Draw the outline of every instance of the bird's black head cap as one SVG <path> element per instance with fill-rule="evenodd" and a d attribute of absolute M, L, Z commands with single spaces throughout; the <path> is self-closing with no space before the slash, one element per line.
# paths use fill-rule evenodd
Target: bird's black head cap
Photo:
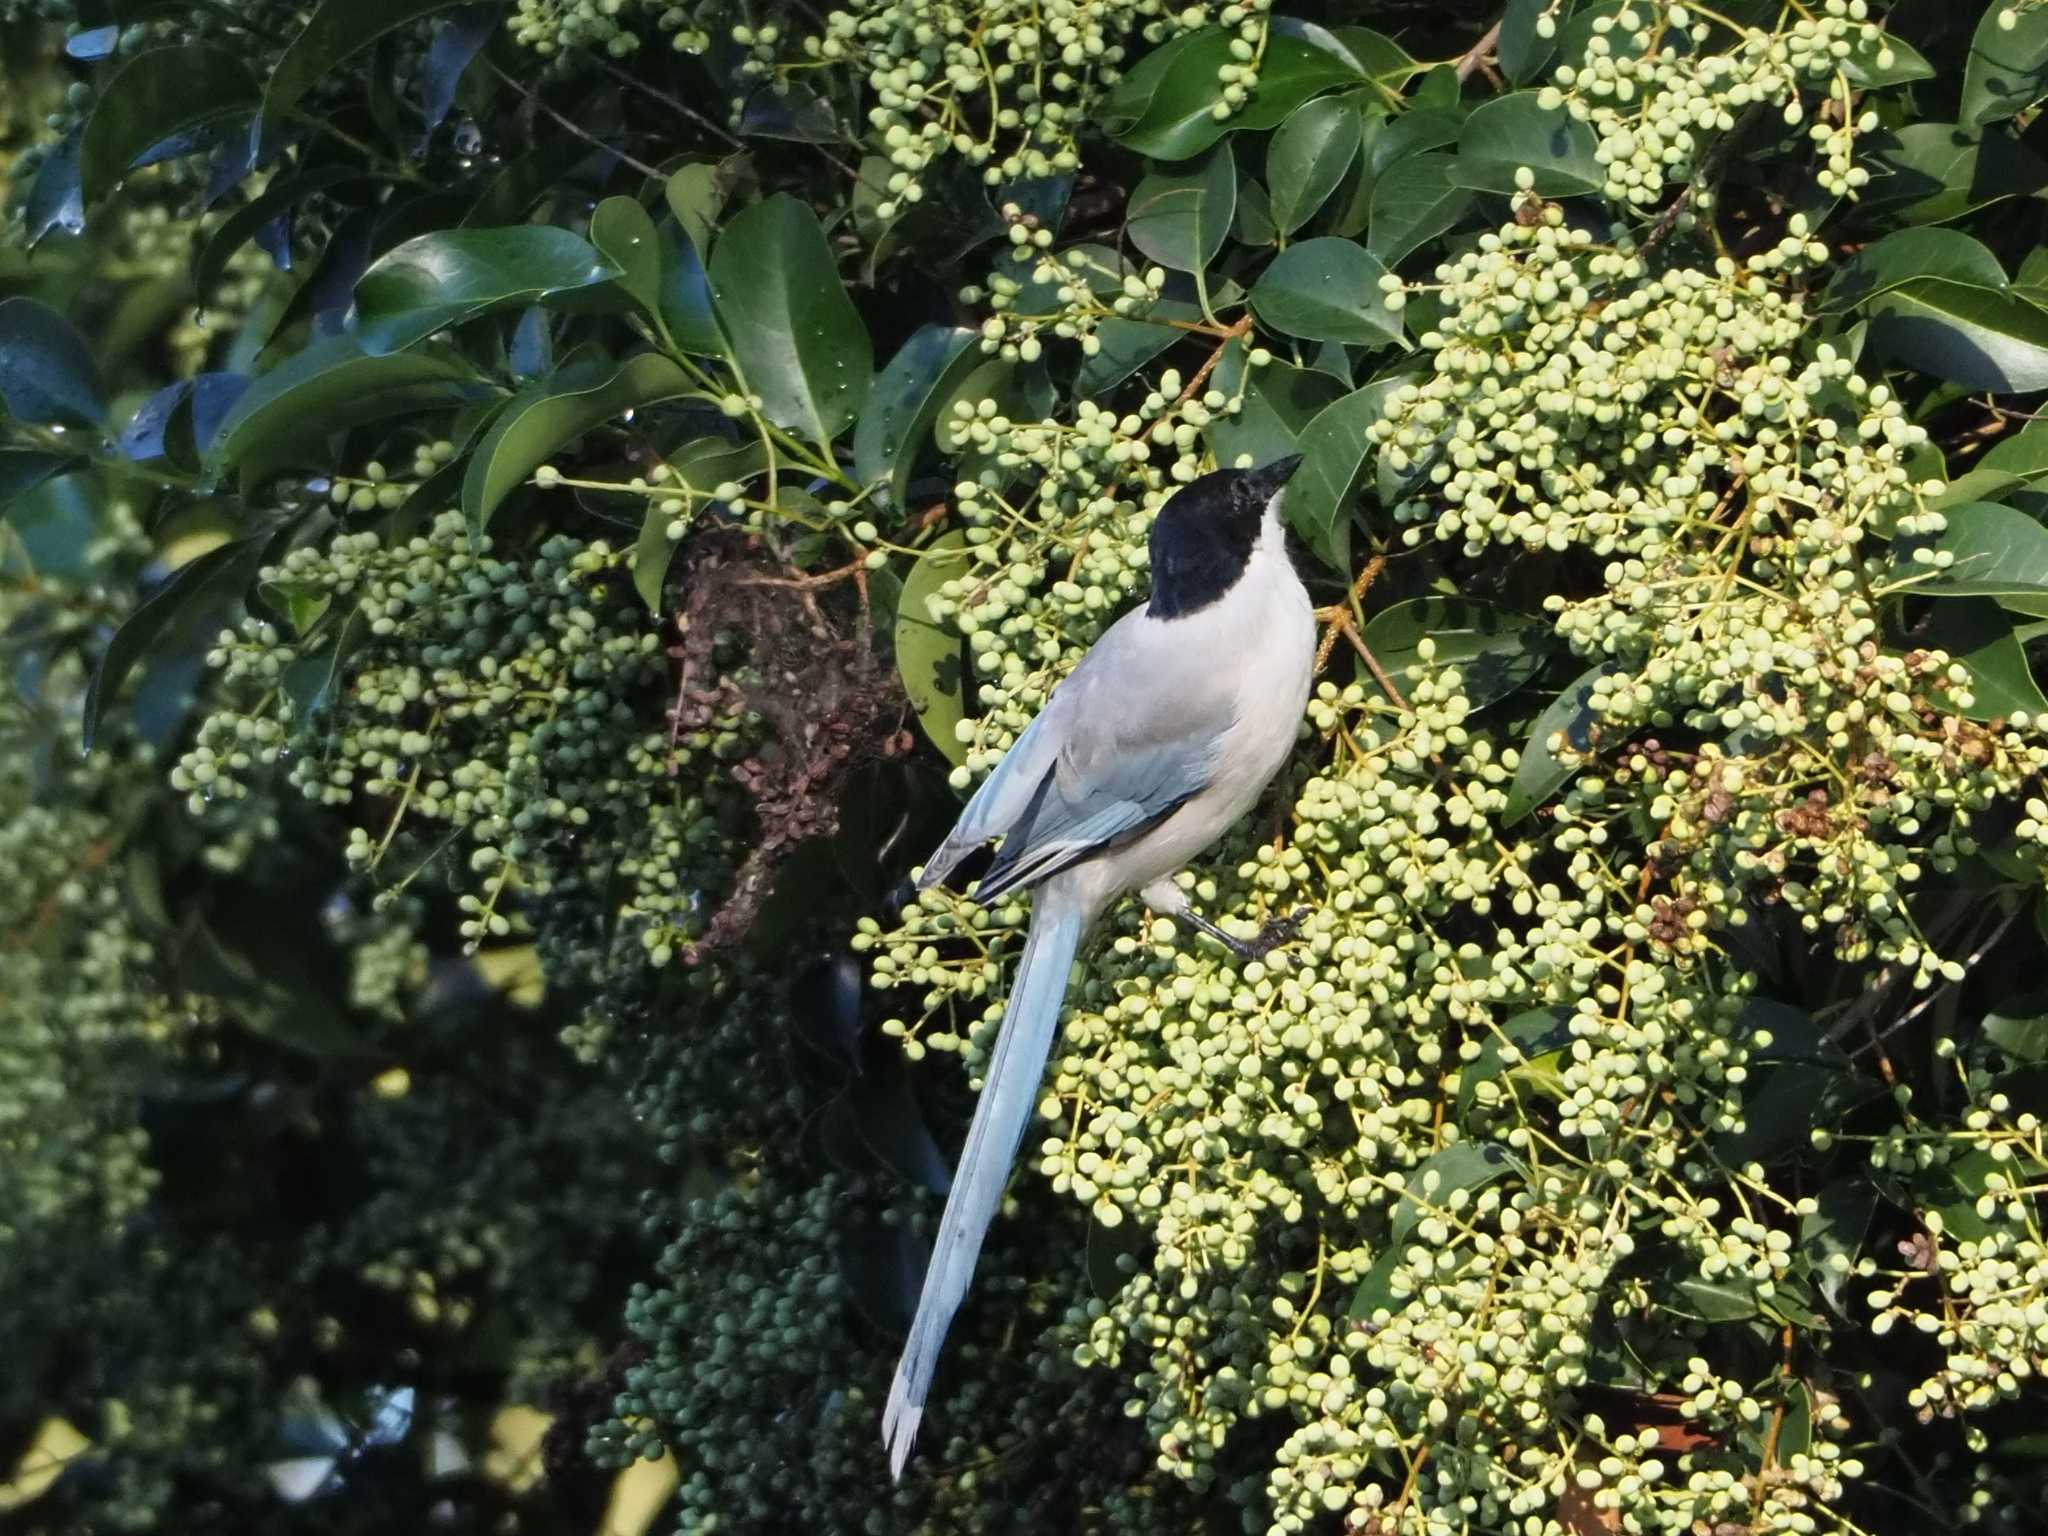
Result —
<path fill-rule="evenodd" d="M 1199 477 L 1174 494 L 1161 509 L 1150 532 L 1149 548 L 1152 581 L 1148 610 L 1155 619 L 1171 619 L 1201 610 L 1225 595 L 1242 575 L 1258 539 L 1266 507 L 1302 462 L 1297 454 L 1253 470 L 1221 469 Z"/>

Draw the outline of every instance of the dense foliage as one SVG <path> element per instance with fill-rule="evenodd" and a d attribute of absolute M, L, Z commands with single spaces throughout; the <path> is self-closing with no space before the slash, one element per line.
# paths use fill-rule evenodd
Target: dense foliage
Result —
<path fill-rule="evenodd" d="M 860 0 L 829 14 L 781 2 L 322 0 L 318 4 L 0 0 L 0 1139 L 0 1511 L 27 1529 L 1307 1532 L 1558 1535 L 2033 1531 L 2047 1502 L 2048 704 L 2031 669 L 2048 635 L 2048 8 L 1789 0 L 1436 3 Z M 1299 451 L 1287 508 L 1325 638 L 1299 751 L 1264 806 L 1187 878 L 1219 922 L 1300 919 L 1277 953 L 1249 962 L 1126 903 L 1085 946 L 1042 1106 L 900 1488 L 879 1451 L 879 1405 L 1028 910 L 906 883 L 956 808 L 1102 628 L 1144 594 L 1149 520 L 1180 483 Z"/>

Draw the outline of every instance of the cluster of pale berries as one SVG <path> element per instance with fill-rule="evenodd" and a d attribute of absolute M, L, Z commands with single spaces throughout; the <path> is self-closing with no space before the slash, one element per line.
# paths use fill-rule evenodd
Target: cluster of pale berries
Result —
<path fill-rule="evenodd" d="M 1097 356 L 1102 345 L 1097 329 L 1108 318 L 1141 319 L 1156 306 L 1167 276 L 1157 265 L 1138 272 L 1107 247 L 1087 245 L 1052 253 L 1052 234 L 1011 205 L 1004 207 L 1015 264 L 1024 276 L 993 272 L 985 288 L 964 288 L 959 296 L 966 305 L 985 302 L 990 312 L 981 324 L 982 352 L 1029 363 L 1041 356 L 1044 334 L 1077 341 L 1085 357 Z"/>
<path fill-rule="evenodd" d="M 1224 88 L 1215 112 L 1226 117 L 1244 103 L 1256 82 L 1256 59 L 1263 45 L 1271 0 L 1201 0 L 1178 8 L 1167 0 L 987 0 L 965 7 L 948 0 L 868 0 L 857 9 L 830 12 L 821 35 L 804 40 L 807 58 L 826 63 L 854 62 L 864 69 L 873 104 L 867 114 L 893 167 L 881 218 L 923 198 L 922 175 L 940 157 L 954 153 L 981 170 L 986 185 L 1068 173 L 1080 164 L 1074 136 L 1100 94 L 1115 83 L 1134 35 L 1153 45 L 1177 33 L 1215 24 L 1236 31 L 1231 60 L 1218 70 Z M 751 67 L 764 72 L 773 66 L 758 57 Z"/>
<path fill-rule="evenodd" d="M 657 961 L 665 961 L 696 914 L 691 871 L 717 818 L 700 800 L 675 794 L 667 769 L 714 745 L 693 735 L 671 748 L 659 730 L 648 732 L 635 691 L 666 688 L 658 637 L 610 575 L 622 558 L 606 545 L 553 537 L 523 566 L 493 557 L 487 537 L 472 550 L 463 517 L 447 512 L 426 533 L 387 547 L 374 533 L 342 534 L 324 548 L 300 547 L 258 578 L 299 603 L 304 633 L 290 638 L 256 616 L 223 633 L 210 657 L 228 697 L 247 696 L 250 706 L 210 714 L 171 777 L 199 812 L 215 799 L 243 797 L 254 775 L 289 761 L 288 778 L 305 797 L 335 807 L 365 802 L 377 807 L 375 826 L 353 826 L 346 852 L 352 867 L 388 878 L 395 849 L 409 866 L 380 902 L 447 849 L 481 886 L 460 896 L 463 937 L 473 944 L 512 932 L 507 893 L 540 894 L 579 874 L 574 842 L 606 835 L 622 853 L 626 913 Z"/>
<path fill-rule="evenodd" d="M 954 774 L 957 788 L 990 769 L 1042 706 L 1051 688 L 1148 581 L 1146 540 L 1153 516 L 1171 492 L 1203 472 L 1205 428 L 1241 407 L 1244 396 L 1212 388 L 1193 394 L 1177 369 L 1168 368 L 1147 395 L 1123 415 L 1084 399 L 1077 403 L 1073 419 L 1012 420 L 991 400 L 960 402 L 940 430 L 940 440 L 980 469 L 954 487 L 974 554 L 973 569 L 944 583 L 928 604 L 932 622 L 959 629 L 967 638 L 979 677 L 976 718 L 959 723 L 967 763 Z M 1271 361 L 1260 348 L 1249 356 L 1253 368 Z"/>
<path fill-rule="evenodd" d="M 1612 200 L 1643 206 L 1662 204 L 1667 184 L 1691 178 L 1713 136 L 1726 133 L 1751 109 L 1778 113 L 1788 127 L 1797 127 L 1808 115 L 1799 91 L 1817 87 L 1832 94 L 1839 109 L 1818 115 L 1808 131 L 1823 158 L 1815 176 L 1823 190 L 1848 197 L 1868 181 L 1868 172 L 1852 163 L 1857 135 L 1876 128 L 1875 114 L 1853 115 L 1843 65 L 1854 54 L 1868 55 L 1883 69 L 1894 61 L 1881 30 L 1870 20 L 1866 0 L 1829 0 L 1817 13 L 1802 14 L 1781 32 L 1744 29 L 1739 42 L 1726 53 L 1705 50 L 1713 31 L 1705 12 L 1655 0 L 1634 0 L 1618 13 L 1596 19 L 1583 61 L 1561 66 L 1538 100 L 1547 106 L 1562 105 L 1599 134 L 1596 157 L 1605 170 L 1605 191 Z M 1695 202 L 1707 196 L 1705 187 L 1697 187 Z"/>

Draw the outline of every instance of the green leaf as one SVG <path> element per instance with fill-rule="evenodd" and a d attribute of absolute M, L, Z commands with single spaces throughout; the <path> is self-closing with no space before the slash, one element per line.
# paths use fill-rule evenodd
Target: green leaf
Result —
<path fill-rule="evenodd" d="M 1510 787 L 1502 815 L 1503 824 L 1515 823 L 1545 802 L 1580 769 L 1580 757 L 1591 750 L 1593 721 L 1592 701 L 1595 682 L 1616 670 L 1613 662 L 1604 662 L 1588 670 L 1559 693 L 1536 719 Z M 1552 747 L 1552 737 L 1559 738 L 1559 747 Z M 1561 748 L 1579 756 L 1567 758 Z"/>
<path fill-rule="evenodd" d="M 1889 222 L 1921 224 L 1951 220 L 2003 199 L 2030 194 L 2048 183 L 2048 163 L 2014 136 L 2000 129 L 1966 129 L 1950 123 L 1924 122 L 1907 125 L 1890 134 L 1872 135 L 1865 154 L 1874 175 L 1860 197 L 1866 215 L 1880 214 Z"/>
<path fill-rule="evenodd" d="M 380 357 L 365 354 L 354 335 L 342 334 L 319 340 L 252 381 L 223 420 L 206 460 L 214 471 L 237 470 L 245 488 L 280 468 L 295 465 L 325 466 L 325 442 L 335 430 L 360 422 L 458 403 L 477 394 L 473 373 L 457 356 L 425 347 Z"/>
<path fill-rule="evenodd" d="M 170 638 L 243 595 L 262 562 L 267 535 L 232 541 L 204 553 L 179 568 L 168 581 L 132 611 L 110 639 L 97 664 L 84 700 L 82 728 L 84 750 L 91 751 L 108 706 L 133 668 L 165 639 Z"/>
<path fill-rule="evenodd" d="M 1217 71 L 1233 62 L 1231 47 L 1234 35 L 1219 28 L 1205 28 L 1173 40 L 1145 55 L 1115 86 L 1097 116 L 1114 140 L 1157 160 L 1174 161 L 1193 157 L 1216 143 L 1233 125 L 1215 117 L 1215 109 L 1223 100 L 1223 85 Z"/>
<path fill-rule="evenodd" d="M 717 325 L 708 281 L 699 248 L 675 220 L 662 220 L 657 233 L 660 267 L 659 312 L 675 347 L 695 355 L 717 357 L 724 356 L 724 342 Z"/>
<path fill-rule="evenodd" d="M 1561 1008 L 1524 1011 L 1485 1034 L 1477 1056 L 1459 1069 L 1458 1114 L 1461 1120 L 1471 1112 L 1479 1083 L 1506 1075 L 1512 1082 L 1540 1060 L 1568 1049 L 1572 1039 L 1569 1011 Z"/>
<path fill-rule="evenodd" d="M 1872 353 L 1972 389 L 2018 394 L 2048 388 L 2048 312 L 2011 290 L 1943 279 L 1921 278 L 1902 283 L 1869 301 L 1870 320 L 1866 346 Z"/>
<path fill-rule="evenodd" d="M 2009 1000 L 1984 1018 L 1983 1029 L 1986 1038 L 1995 1046 L 2017 1061 L 2036 1063 L 2048 1060 L 2048 999 L 2037 993 Z"/>
<path fill-rule="evenodd" d="M 1320 558 L 1341 572 L 1349 570 L 1349 527 L 1347 500 L 1360 478 L 1369 445 L 1365 432 L 1380 417 L 1390 393 L 1408 380 L 1399 377 L 1373 383 L 1344 396 L 1323 409 L 1300 431 L 1298 445 L 1304 461 L 1290 481 L 1283 505 L 1290 525 Z"/>
<path fill-rule="evenodd" d="M 1599 142 L 1591 127 L 1572 118 L 1562 107 L 1547 110 L 1539 106 L 1536 92 L 1523 91 L 1491 99 L 1472 110 L 1460 131 L 1454 176 L 1459 186 L 1504 194 L 1517 191 L 1516 170 L 1526 167 L 1533 173 L 1533 191 L 1547 198 L 1598 192 L 1604 184 L 1604 171 L 1594 156 Z"/>
<path fill-rule="evenodd" d="M 1841 60 L 1840 67 L 1851 85 L 1860 91 L 1904 84 L 1932 78 L 1935 70 L 1916 49 L 1895 33 L 1883 32 L 1868 39 L 1853 31 L 1849 41 L 1849 54 Z"/>
<path fill-rule="evenodd" d="M 1400 313 L 1387 308 L 1380 283 L 1387 269 L 1361 246 L 1350 240 L 1327 237 L 1307 240 L 1288 247 L 1272 260 L 1250 291 L 1250 304 L 1262 323 L 1285 334 L 1307 340 L 1376 346 L 1405 340 Z"/>
<path fill-rule="evenodd" d="M 1209 442 L 1219 466 L 1229 467 L 1246 457 L 1256 466 L 1297 452 L 1299 435 L 1317 414 L 1346 391 L 1341 383 L 1327 374 L 1275 361 L 1260 369 L 1248 371 L 1245 360 L 1249 347 L 1242 338 L 1230 344 L 1215 375 L 1216 388 L 1233 398 L 1242 385 L 1244 398 L 1237 414 L 1216 414 L 1208 425 Z"/>
<path fill-rule="evenodd" d="M 695 513 L 700 498 L 708 496 L 721 484 L 746 482 L 766 470 L 768 451 L 759 438 L 735 443 L 724 438 L 708 436 L 691 441 L 665 458 L 679 486 L 697 494 L 688 498 Z M 662 511 L 660 501 L 650 501 L 636 545 L 633 566 L 634 587 L 651 612 L 660 614 L 662 589 L 668 567 L 680 541 L 669 539 L 667 530 L 674 517 Z"/>
<path fill-rule="evenodd" d="M 2048 703 L 2031 674 L 2023 646 L 2014 633 L 2013 621 L 1990 599 L 1958 598 L 1934 602 L 1924 625 L 1914 631 L 1917 644 L 1946 651 L 1969 672 L 1972 703 L 1960 712 L 1966 719 L 1987 720 L 2025 711 L 2037 717 L 2048 717 Z"/>
<path fill-rule="evenodd" d="M 1276 21 L 1259 66 L 1257 82 L 1247 103 L 1222 125 L 1226 131 L 1260 131 L 1277 127 L 1312 97 L 1328 91 L 1360 85 L 1362 77 L 1346 56 L 1282 31 Z"/>
<path fill-rule="evenodd" d="M 1680 1315 L 1711 1323 L 1736 1322 L 1757 1316 L 1759 1309 L 1753 1285 L 1745 1281 L 1712 1281 L 1693 1276 L 1678 1281 L 1669 1288 L 1675 1297 L 1662 1303 L 1665 1309 Z"/>
<path fill-rule="evenodd" d="M 91 355 L 82 337 L 61 314 L 31 299 L 20 297 L 0 301 L 0 413 L 34 425 L 61 423 L 88 425 L 100 423 L 106 416 Z"/>
<path fill-rule="evenodd" d="M 589 227 L 590 243 L 615 272 L 616 281 L 645 315 L 667 330 L 662 300 L 663 282 L 662 253 L 653 220 L 635 198 L 615 195 L 600 202 L 592 214 Z"/>
<path fill-rule="evenodd" d="M 501 228 L 437 230 L 402 242 L 371 265 L 355 285 L 351 327 L 366 354 L 376 356 L 401 351 L 437 332 L 493 310 L 525 307 L 550 296 L 607 282 L 621 275 L 590 244 L 570 231 L 549 226 L 521 225 Z"/>
<path fill-rule="evenodd" d="M 502 501 L 570 440 L 633 409 L 690 392 L 691 384 L 676 362 L 655 353 L 643 353 L 627 361 L 602 382 L 575 389 L 560 389 L 558 381 L 544 381 L 514 398 L 499 415 L 469 461 L 462 488 L 462 509 L 473 537 L 481 534 Z"/>
<path fill-rule="evenodd" d="M 932 621 L 927 602 L 946 582 L 965 575 L 973 566 L 964 531 L 956 530 L 941 536 L 925 549 L 904 581 L 894 634 L 895 658 L 908 698 L 925 734 L 951 763 L 965 764 L 967 747 L 958 738 L 954 727 L 964 718 L 968 675 L 960 633 Z"/>
<path fill-rule="evenodd" d="M 1964 74 L 1958 120 L 1972 126 L 2015 116 L 2048 92 L 2048 14 L 2034 8 L 2018 15 L 2011 30 L 1999 26 L 1999 14 L 2010 7 L 1996 3 L 1987 5 L 1973 35 Z"/>
<path fill-rule="evenodd" d="M 31 449 L 0 449 L 0 520 L 26 494 L 51 479 L 80 467 L 84 461 L 72 455 Z"/>
<path fill-rule="evenodd" d="M 842 285 L 835 260 L 814 212 L 789 194 L 777 194 L 740 212 L 715 244 L 708 270 L 718 319 L 751 393 L 761 396 L 768 419 L 785 428 L 802 431 L 822 448 L 857 417 L 874 375 L 872 349 L 865 326 Z"/>
<path fill-rule="evenodd" d="M 1509 0 L 1501 20 L 1496 53 L 1501 67 L 1511 83 L 1520 86 L 1535 78 L 1554 55 L 1557 45 L 1556 31 L 1548 38 L 1538 35 L 1536 21 L 1551 6 L 1551 0 Z"/>
<path fill-rule="evenodd" d="M 1954 229 L 1933 227 L 1895 230 L 1860 250 L 1841 265 L 1823 293 L 1821 308 L 1825 311 L 1841 310 L 1869 300 L 1916 279 L 1936 277 L 1993 288 L 2007 287 L 2007 279 L 1998 258 L 1982 243 Z"/>
<path fill-rule="evenodd" d="M 1458 1142 L 1432 1155 L 1407 1174 L 1403 1196 L 1394 1211 L 1390 1228 L 1389 1246 L 1399 1249 L 1405 1243 L 1424 1216 L 1447 1209 L 1450 1196 L 1460 1191 L 1471 1193 L 1504 1176 L 1521 1172 L 1520 1164 L 1505 1147 L 1491 1143 Z"/>
<path fill-rule="evenodd" d="M 1943 570 L 1908 557 L 1894 562 L 1897 575 L 1916 577 L 1915 590 L 1940 596 L 2038 597 L 2048 594 L 2048 530 L 2024 513 L 1997 503 L 1972 502 L 1945 508 L 1946 529 L 1930 543 L 1915 539 L 1911 547 L 1926 547 L 1937 555 L 1945 553 L 1953 557 Z"/>
<path fill-rule="evenodd" d="M 275 128 L 328 72 L 381 37 L 464 0 L 321 0 L 303 29 L 284 50 L 264 89 L 257 131 L 260 139 L 270 139 Z"/>
<path fill-rule="evenodd" d="M 1425 69 L 1395 40 L 1375 30 L 1360 25 L 1339 25 L 1324 35 L 1343 48 L 1348 59 L 1384 99 L 1394 97 L 1411 77 Z M 1304 36 L 1322 31 L 1303 25 Z M 1276 20 L 1274 26 L 1284 26 L 1285 22 Z"/>
<path fill-rule="evenodd" d="M 1235 214 L 1236 174 L 1231 148 L 1227 142 L 1212 150 L 1205 159 L 1184 172 L 1159 172 L 1146 176 L 1133 192 L 1127 210 L 1127 233 L 1133 246 L 1166 268 L 1200 274 L 1221 250 Z"/>
<path fill-rule="evenodd" d="M 1273 222 L 1282 235 L 1291 235 L 1327 201 L 1361 152 L 1363 119 L 1358 100 L 1353 95 L 1314 99 L 1299 107 L 1274 133 L 1267 149 L 1266 172 Z"/>
<path fill-rule="evenodd" d="M 887 479 L 890 505 L 904 508 L 912 472 L 941 406 L 960 381 L 984 360 L 976 330 L 928 324 L 914 333 L 876 378 L 856 427 L 853 446 L 856 478 L 865 486 Z"/>
<path fill-rule="evenodd" d="M 144 153 L 179 134 L 249 111 L 256 101 L 257 87 L 237 51 L 211 44 L 154 49 L 133 56 L 98 88 L 80 139 L 78 164 L 82 199 L 89 208 L 104 198 Z"/>
<path fill-rule="evenodd" d="M 1482 601 L 1448 597 L 1423 597 L 1396 603 L 1378 613 L 1365 626 L 1361 638 L 1397 687 L 1402 687 L 1422 664 L 1418 651 L 1425 636 L 1434 643 L 1433 667 L 1457 666 L 1462 674 L 1465 695 L 1475 709 L 1503 697 L 1530 682 L 1543 667 L 1553 640 L 1549 621 Z"/>
<path fill-rule="evenodd" d="M 1429 151 L 1398 160 L 1381 173 L 1374 185 L 1367 234 L 1367 249 L 1391 267 L 1412 251 L 1456 224 L 1470 206 L 1471 192 L 1455 183 L 1457 156 Z"/>
<path fill-rule="evenodd" d="M 1099 349 L 1085 357 L 1076 375 L 1075 392 L 1078 397 L 1097 397 L 1115 386 L 1182 338 L 1183 333 L 1163 324 L 1110 315 L 1099 322 L 1095 335 Z"/>
<path fill-rule="evenodd" d="M 725 166 L 705 163 L 683 165 L 670 175 L 664 187 L 665 200 L 683 232 L 695 249 L 701 262 L 708 258 L 719 218 L 728 196 L 731 174 Z"/>
<path fill-rule="evenodd" d="M 1852 1277 L 1849 1273 L 1838 1272 L 1833 1260 L 1838 1255 L 1854 1264 L 1877 1204 L 1877 1191 L 1865 1181 L 1844 1178 L 1826 1185 L 1816 1197 L 1816 1209 L 1802 1220 L 1798 1243 L 1827 1301 L 1839 1311 L 1846 1311 L 1842 1295 Z"/>

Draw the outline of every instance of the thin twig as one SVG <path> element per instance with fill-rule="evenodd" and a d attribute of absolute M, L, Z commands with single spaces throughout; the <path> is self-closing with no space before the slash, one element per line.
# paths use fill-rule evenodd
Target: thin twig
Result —
<path fill-rule="evenodd" d="M 503 82 L 529 100 L 558 124 L 579 139 L 617 156 L 619 160 L 644 176 L 658 179 L 662 175 L 657 168 L 635 157 L 623 149 L 592 134 L 555 109 L 530 88 L 493 61 L 486 59 L 495 75 Z"/>
<path fill-rule="evenodd" d="M 724 127 L 672 95 L 653 86 L 617 66 L 608 59 L 599 57 L 598 62 L 604 70 L 622 83 L 638 90 L 695 123 L 702 128 L 736 148 L 745 148 L 744 142 Z"/>
<path fill-rule="evenodd" d="M 1873 1049 L 1882 1053 L 1883 1042 L 1894 1036 L 1958 984 L 1946 983 L 1939 987 L 1933 988 L 1911 1008 L 1881 1030 L 1872 1027 L 1870 1041 L 1850 1053 L 1852 1060 Z M 2003 937 L 2024 909 L 2024 905 L 2017 905 L 1961 963 L 1966 971 L 1973 969 Z"/>
<path fill-rule="evenodd" d="M 1497 20 L 1454 65 L 1456 77 L 1461 84 L 1482 67 L 1489 53 L 1495 49 L 1501 32 L 1501 22 Z"/>

